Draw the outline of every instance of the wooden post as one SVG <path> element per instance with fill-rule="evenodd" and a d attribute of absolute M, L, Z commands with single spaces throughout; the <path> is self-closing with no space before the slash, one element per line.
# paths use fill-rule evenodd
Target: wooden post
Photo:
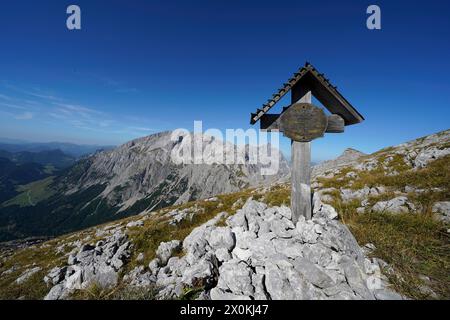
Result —
<path fill-rule="evenodd" d="M 304 216 L 308 220 L 312 218 L 311 189 L 310 183 L 311 179 L 311 142 L 299 142 L 291 140 L 291 157 L 292 161 L 291 186 L 291 200 L 292 220 L 295 225 L 301 216 Z M 304 95 L 298 102 L 311 103 L 311 92 L 307 91 Z"/>

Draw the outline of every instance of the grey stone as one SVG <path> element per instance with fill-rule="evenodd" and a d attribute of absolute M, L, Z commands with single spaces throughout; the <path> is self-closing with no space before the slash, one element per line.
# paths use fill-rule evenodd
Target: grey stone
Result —
<path fill-rule="evenodd" d="M 295 294 L 289 282 L 286 277 L 286 270 L 290 266 L 285 266 L 284 270 L 280 268 L 277 264 L 267 261 L 265 265 L 265 285 L 267 292 L 272 300 L 292 300 L 296 298 Z"/>
<path fill-rule="evenodd" d="M 261 248 L 263 253 L 267 256 L 272 256 L 270 251 L 272 246 L 275 250 L 276 252 L 281 254 L 289 258 L 295 259 L 297 257 L 301 256 L 302 254 L 303 245 L 298 241 L 294 239 L 288 239 L 278 238 L 271 241 L 271 245 L 267 243 L 265 247 Z"/>
<path fill-rule="evenodd" d="M 293 234 L 292 230 L 295 228 L 291 221 L 284 219 L 275 219 L 270 222 L 270 230 L 277 236 L 281 238 L 291 238 Z"/>
<path fill-rule="evenodd" d="M 338 215 L 337 211 L 330 205 L 322 203 L 318 209 L 318 210 L 314 212 L 316 218 L 317 217 L 323 217 L 331 220 L 336 219 L 337 219 Z"/>
<path fill-rule="evenodd" d="M 66 278 L 65 287 L 70 290 L 77 289 L 82 289 L 83 275 L 82 270 L 80 269 L 78 269 L 71 275 Z"/>
<path fill-rule="evenodd" d="M 232 252 L 232 256 L 242 261 L 248 261 L 252 255 L 252 251 L 248 249 L 241 249 L 240 247 L 236 247 Z"/>
<path fill-rule="evenodd" d="M 76 255 L 71 254 L 70 256 L 69 254 L 68 260 L 68 264 L 71 265 L 75 264 L 77 262 Z"/>
<path fill-rule="evenodd" d="M 214 255 L 208 255 L 195 264 L 188 267 L 184 270 L 182 278 L 182 283 L 189 286 L 196 286 L 200 285 L 207 288 L 211 288 L 217 282 L 218 270 L 218 261 Z"/>
<path fill-rule="evenodd" d="M 302 252 L 303 256 L 304 257 L 313 263 L 318 265 L 319 266 L 326 267 L 332 262 L 333 252 L 332 250 L 325 246 L 321 243 L 317 243 L 315 244 L 304 244 L 302 248 Z"/>
<path fill-rule="evenodd" d="M 291 220 L 292 214 L 290 207 L 282 206 L 278 208 L 278 213 L 282 216 L 289 220 Z"/>
<path fill-rule="evenodd" d="M 324 294 L 328 296 L 328 299 L 335 300 L 354 300 L 361 299 L 361 297 L 358 297 L 350 287 L 345 283 L 341 283 L 333 287 L 327 288 L 324 289 Z"/>
<path fill-rule="evenodd" d="M 356 173 L 352 171 L 348 172 L 345 176 L 348 178 L 353 179 L 359 178 L 358 177 L 357 173 Z"/>
<path fill-rule="evenodd" d="M 215 254 L 219 262 L 224 262 L 229 261 L 232 257 L 230 253 L 227 249 L 223 248 L 220 248 L 215 251 Z"/>
<path fill-rule="evenodd" d="M 178 240 L 171 240 L 173 241 L 165 242 L 161 242 L 156 252 L 156 256 L 160 259 L 162 265 L 165 265 L 169 259 L 174 253 L 178 252 L 181 248 L 181 242 Z"/>
<path fill-rule="evenodd" d="M 151 261 L 150 262 L 148 266 L 149 270 L 151 274 L 156 275 L 158 273 L 161 263 L 159 258 L 156 258 Z"/>
<path fill-rule="evenodd" d="M 139 253 L 137 257 L 136 258 L 136 262 L 142 262 L 144 259 L 144 255 L 143 253 Z"/>
<path fill-rule="evenodd" d="M 42 269 L 39 267 L 36 267 L 29 269 L 22 273 L 20 277 L 17 278 L 15 282 L 18 284 L 21 284 L 25 282 L 32 276 L 36 273 L 40 271 Z"/>
<path fill-rule="evenodd" d="M 144 221 L 140 220 L 135 220 L 137 221 L 132 221 L 127 224 L 126 227 L 129 228 L 136 227 L 140 227 L 144 225 Z"/>
<path fill-rule="evenodd" d="M 53 286 L 44 298 L 44 300 L 58 300 L 66 298 L 68 294 L 68 292 L 63 284 L 59 284 L 54 286 Z"/>
<path fill-rule="evenodd" d="M 243 209 L 239 209 L 236 213 L 235 215 L 231 216 L 226 220 L 227 224 L 228 225 L 232 228 L 237 227 L 241 227 L 245 229 L 246 230 L 248 230 L 248 226 L 247 221 L 244 214 L 243 213 Z"/>
<path fill-rule="evenodd" d="M 252 285 L 252 271 L 248 265 L 243 262 L 240 262 L 231 260 L 227 263 L 222 265 L 219 269 L 220 276 L 217 285 L 217 287 L 223 290 L 227 290 L 239 295 L 250 296 L 254 295 L 254 288 Z"/>
<path fill-rule="evenodd" d="M 243 249 L 247 249 L 249 245 L 253 240 L 257 238 L 257 234 L 251 231 L 243 231 L 242 233 L 241 229 L 237 228 L 233 228 L 232 230 L 236 238 L 236 247 Z"/>
<path fill-rule="evenodd" d="M 90 284 L 95 283 L 104 288 L 109 288 L 117 285 L 118 279 L 118 273 L 125 262 L 130 256 L 130 243 L 127 239 L 127 236 L 118 228 L 110 229 L 112 235 L 105 239 L 97 242 L 95 246 L 86 244 L 79 247 L 79 251 L 70 255 L 68 261 L 70 265 L 66 268 L 54 268 L 44 279 L 47 283 L 56 285 L 54 290 L 51 290 L 52 294 L 47 295 L 47 300 L 56 297 L 66 297 L 69 293 L 73 291 L 87 288 Z"/>
<path fill-rule="evenodd" d="M 294 261 L 293 265 L 296 270 L 301 273 L 306 280 L 310 282 L 314 285 L 320 288 L 326 288 L 335 285 L 334 281 L 328 276 L 324 270 L 307 259 L 301 257 L 297 257 Z"/>
<path fill-rule="evenodd" d="M 372 207 L 372 211 L 375 212 L 379 212 L 400 213 L 405 213 L 414 212 L 415 210 L 415 206 L 410 202 L 409 201 L 407 197 L 403 196 L 400 196 L 395 198 L 388 201 L 382 201 L 378 202 Z"/>
<path fill-rule="evenodd" d="M 167 268 L 169 268 L 172 274 L 173 275 L 177 275 L 175 276 L 181 277 L 185 274 L 186 270 L 189 266 L 189 265 L 186 260 L 178 257 L 174 257 L 170 258 L 167 264 Z M 209 257 L 208 261 L 213 261 L 215 264 L 215 260 L 211 258 L 212 255 L 208 253 L 206 256 Z M 206 258 L 201 258 L 204 259 Z"/>
<path fill-rule="evenodd" d="M 312 177 L 320 176 L 324 176 L 327 172 L 335 170 L 339 168 L 345 167 L 356 164 L 361 157 L 365 155 L 365 154 L 359 151 L 349 148 L 348 147 L 338 158 L 331 160 L 325 161 L 312 167 Z M 334 172 L 330 172 L 330 176 L 331 174 Z"/>
<path fill-rule="evenodd" d="M 46 284 L 50 284 L 55 285 L 59 283 L 64 279 L 67 269 L 67 267 L 54 267 L 54 268 L 50 270 L 50 271 L 44 278 L 44 282 L 46 282 Z"/>
<path fill-rule="evenodd" d="M 423 168 L 427 166 L 429 162 L 433 161 L 440 158 L 444 157 L 450 154 L 450 148 L 438 149 L 440 148 L 435 147 L 431 147 L 423 150 L 417 155 L 414 161 L 414 167 L 419 168 Z"/>
<path fill-rule="evenodd" d="M 123 277 L 123 281 L 131 286 L 136 287 L 149 287 L 153 286 L 156 282 L 156 277 L 148 272 L 144 272 L 144 267 L 142 266 L 138 266 L 131 271 Z"/>
<path fill-rule="evenodd" d="M 388 297 L 386 279 L 377 276 L 380 270 L 377 261 L 366 259 L 363 252 L 346 226 L 331 218 L 326 212 L 331 210 L 331 206 L 322 204 L 320 196 L 314 204 L 315 211 L 314 218 L 308 221 L 301 217 L 296 226 L 288 219 L 290 211 L 288 207 L 270 207 L 253 200 L 248 200 L 236 214 L 227 219 L 227 226 L 216 227 L 217 222 L 226 217 L 227 213 L 222 213 L 192 231 L 183 241 L 184 256 L 174 258 L 173 253 L 182 248 L 180 243 L 161 243 L 156 252 L 157 257 L 148 265 L 148 271 L 141 265 L 125 275 L 123 281 L 131 286 L 145 287 L 152 286 L 159 288 L 158 299 L 172 299 L 182 297 L 185 288 L 202 286 L 206 289 L 202 294 L 203 299 L 253 299 L 257 300 L 272 299 L 375 299 Z M 97 245 L 95 249 L 78 252 L 79 260 L 75 259 L 74 264 L 67 268 L 65 279 L 57 285 L 64 285 L 54 289 L 54 297 L 67 293 L 78 288 L 85 288 L 89 282 L 101 280 L 104 285 L 113 285 L 117 280 L 118 271 L 130 256 L 130 244 L 120 231 L 116 230 L 111 238 L 105 239 L 105 243 Z M 369 288 L 371 278 L 382 281 L 384 288 Z"/>
<path fill-rule="evenodd" d="M 213 230 L 215 231 L 211 233 L 209 237 L 209 244 L 213 249 L 217 249 L 224 248 L 230 251 L 234 248 L 236 242 L 235 235 L 234 235 L 229 227 L 218 227 Z"/>
<path fill-rule="evenodd" d="M 436 215 L 437 219 L 443 222 L 448 223 L 450 222 L 450 201 L 444 201 L 440 202 L 435 202 L 432 208 L 432 212 Z"/>
<path fill-rule="evenodd" d="M 310 220 L 308 221 L 307 222 L 303 216 L 301 216 L 298 221 L 296 227 L 296 229 L 302 241 L 308 243 L 312 243 L 310 244 L 317 243 L 319 236 L 319 235 L 316 231 L 314 222 Z"/>
<path fill-rule="evenodd" d="M 368 243 L 364 245 L 364 248 L 368 250 L 370 252 L 372 252 L 376 250 L 376 246 L 375 245 L 371 243 Z"/>
<path fill-rule="evenodd" d="M 373 294 L 367 287 L 363 274 L 361 270 L 356 263 L 350 262 L 346 262 L 348 263 L 343 264 L 344 272 L 345 270 L 345 275 L 347 282 L 355 293 L 356 293 L 363 299 L 372 300 L 375 298 Z"/>
<path fill-rule="evenodd" d="M 266 291 L 264 282 L 265 278 L 265 273 L 263 268 L 259 268 L 262 270 L 258 270 L 258 268 L 256 268 L 256 272 L 252 274 L 252 285 L 254 288 L 254 293 L 253 298 L 256 300 L 268 300 L 269 296 L 267 292 Z"/>

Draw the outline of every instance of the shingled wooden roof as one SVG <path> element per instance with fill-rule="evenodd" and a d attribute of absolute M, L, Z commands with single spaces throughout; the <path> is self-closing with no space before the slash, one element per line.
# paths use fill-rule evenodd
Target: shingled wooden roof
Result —
<path fill-rule="evenodd" d="M 307 62 L 304 67 L 300 68 L 288 82 L 263 105 L 261 109 L 257 109 L 256 113 L 252 113 L 250 123 L 254 124 L 260 120 L 279 100 L 289 92 L 296 89 L 297 87 L 306 88 L 333 114 L 339 115 L 345 120 L 345 126 L 362 122 L 364 119 L 362 115 L 339 93 L 336 86 L 333 86 L 325 76 L 315 69 L 313 65 Z"/>

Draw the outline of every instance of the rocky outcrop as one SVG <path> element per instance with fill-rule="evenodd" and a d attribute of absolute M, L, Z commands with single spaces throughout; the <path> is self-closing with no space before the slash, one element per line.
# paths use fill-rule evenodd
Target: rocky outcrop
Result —
<path fill-rule="evenodd" d="M 378 261 L 367 258 L 348 229 L 334 218 L 338 217 L 333 207 L 322 203 L 320 198 L 315 197 L 314 218 L 308 222 L 301 218 L 295 226 L 291 221 L 291 210 L 286 207 L 268 207 L 265 203 L 249 200 L 237 213 L 226 220 L 226 226 L 215 225 L 227 214 L 223 213 L 196 229 L 182 242 L 184 257 L 171 257 L 164 263 L 168 255 L 160 253 L 171 251 L 163 249 L 177 247 L 178 242 L 162 243 L 157 251 L 157 258 L 150 263 L 147 271 L 134 269 L 126 278 L 133 286 L 146 282 L 140 279 L 151 279 L 157 287 L 161 288 L 157 296 L 162 299 L 181 297 L 186 287 L 203 288 L 202 299 L 213 299 L 398 299 L 402 297 L 390 290 L 387 281 L 381 273 Z"/>
<path fill-rule="evenodd" d="M 173 240 L 169 242 L 162 242 L 159 246 L 156 252 L 156 256 L 158 257 L 160 262 L 162 265 L 166 265 L 170 257 L 179 250 L 181 246 L 181 242 L 178 240 Z"/>
<path fill-rule="evenodd" d="M 424 167 L 430 162 L 435 160 L 446 156 L 450 154 L 450 148 L 442 149 L 435 147 L 431 147 L 423 150 L 416 156 L 413 163 L 414 167 L 418 168 L 422 168 Z"/>
<path fill-rule="evenodd" d="M 356 209 L 357 213 L 362 214 L 369 212 L 398 214 L 403 213 L 427 213 L 428 207 L 418 200 L 418 194 L 422 198 L 429 198 L 436 203 L 431 203 L 433 213 L 437 220 L 448 223 L 450 212 L 446 194 L 446 185 L 438 183 L 430 176 L 430 187 L 426 188 L 425 181 L 418 181 L 418 185 L 414 185 L 414 180 L 407 178 L 408 174 L 414 174 L 418 170 L 425 170 L 432 162 L 450 155 L 450 129 L 442 132 L 395 146 L 383 149 L 373 154 L 364 156 L 354 152 L 349 153 L 354 156 L 346 157 L 342 156 L 335 160 L 321 164 L 315 168 L 314 181 L 312 186 L 326 203 L 333 203 L 337 201 L 352 205 L 360 202 L 360 206 Z M 383 181 L 382 176 L 399 177 L 410 184 L 400 187 L 391 180 L 387 180 L 388 185 L 376 184 Z M 324 189 L 322 181 L 329 181 L 328 188 Z M 446 174 L 444 167 L 442 172 L 432 173 L 439 175 Z M 372 179 L 371 174 L 377 179 Z M 362 181 L 365 185 L 362 188 Z"/>
<path fill-rule="evenodd" d="M 378 202 L 372 207 L 372 211 L 376 212 L 380 212 L 399 213 L 407 213 L 414 212 L 416 209 L 413 203 L 410 202 L 407 197 L 403 196 L 399 196 L 387 201 L 382 201 Z"/>
<path fill-rule="evenodd" d="M 312 167 L 312 175 L 315 176 L 326 175 L 327 171 L 339 169 L 339 168 L 355 164 L 361 157 L 365 156 L 365 154 L 357 150 L 351 148 L 347 148 L 340 156 L 335 159 L 326 161 L 325 161 Z"/>
<path fill-rule="evenodd" d="M 126 261 L 130 256 L 130 243 L 125 235 L 120 229 L 112 230 L 112 235 L 94 245 L 85 244 L 78 250 L 70 254 L 66 266 L 53 268 L 46 276 L 43 280 L 52 288 L 44 299 L 51 300 L 64 299 L 76 290 L 85 289 L 92 285 L 97 285 L 102 288 L 110 288 L 117 284 L 119 277 L 118 273 Z"/>
<path fill-rule="evenodd" d="M 32 276 L 36 273 L 40 271 L 42 269 L 39 267 L 36 267 L 29 269 L 24 272 L 19 278 L 17 278 L 15 282 L 18 284 L 21 284 L 25 282 Z"/>

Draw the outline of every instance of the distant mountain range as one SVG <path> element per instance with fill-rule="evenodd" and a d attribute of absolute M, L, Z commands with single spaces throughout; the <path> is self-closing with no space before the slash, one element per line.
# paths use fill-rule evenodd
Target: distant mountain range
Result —
<path fill-rule="evenodd" d="M 21 165 L 29 163 L 34 163 L 39 164 L 45 166 L 52 166 L 58 169 L 65 168 L 72 165 L 77 161 L 76 157 L 66 154 L 59 149 L 53 150 L 48 150 L 33 152 L 28 151 L 12 152 L 7 151 L 0 149 L 0 158 L 7 159 L 16 164 Z"/>
<path fill-rule="evenodd" d="M 14 153 L 21 152 L 38 152 L 56 150 L 60 150 L 65 154 L 77 158 L 82 157 L 99 151 L 112 149 L 116 146 L 85 145 L 61 142 L 50 142 L 46 143 L 32 142 L 23 142 L 19 140 L 14 140 L 10 139 L 0 138 L 0 150 L 2 150 Z"/>

